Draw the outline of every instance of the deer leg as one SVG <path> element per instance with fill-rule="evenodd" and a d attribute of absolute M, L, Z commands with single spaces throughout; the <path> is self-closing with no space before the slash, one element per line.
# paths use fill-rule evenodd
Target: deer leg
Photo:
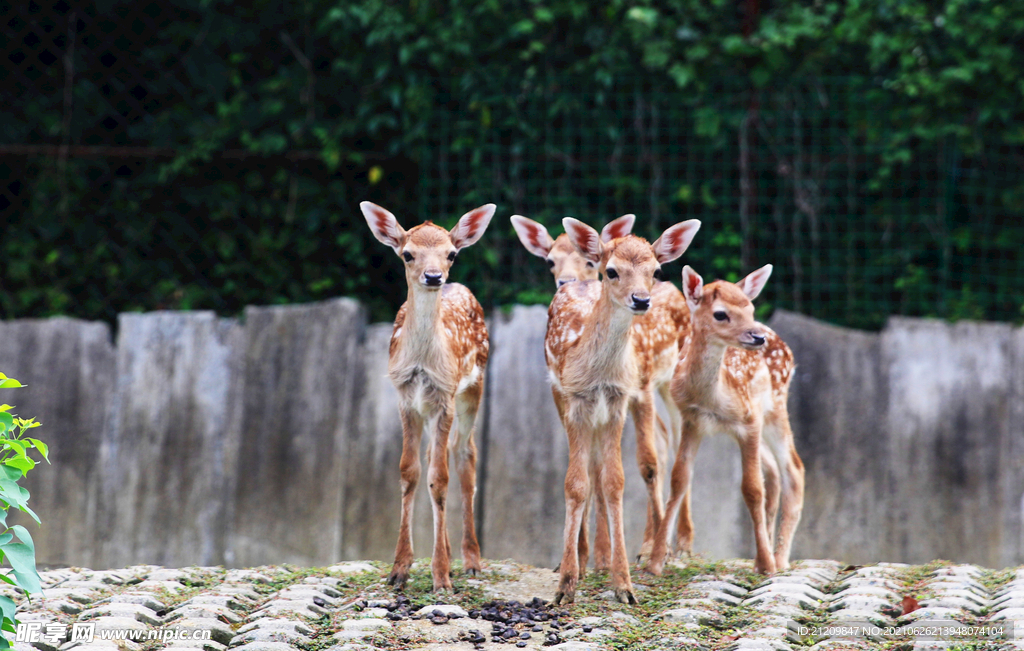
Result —
<path fill-rule="evenodd" d="M 772 441 L 774 451 L 778 446 L 778 461 L 781 468 L 782 487 L 781 508 L 782 512 L 778 535 L 775 544 L 775 555 L 776 569 L 781 571 L 788 568 L 793 535 L 800 520 L 804 498 L 805 478 L 805 467 L 795 448 L 787 414 L 781 413 L 773 424 L 778 438 Z"/>
<path fill-rule="evenodd" d="M 636 598 L 633 592 L 625 544 L 623 506 L 624 477 L 621 453 L 621 438 L 625 415 L 623 409 L 618 416 L 614 418 L 604 427 L 600 441 L 602 462 L 600 466 L 600 473 L 595 481 L 596 488 L 604 493 L 609 512 L 612 547 L 611 582 L 617 600 L 623 603 L 636 604 Z"/>
<path fill-rule="evenodd" d="M 685 450 L 679 453 L 684 458 L 685 472 L 685 484 L 682 488 L 683 494 L 680 504 L 677 528 L 676 553 L 681 557 L 689 557 L 692 553 L 693 549 L 694 531 L 691 506 L 693 471 L 696 455 L 702 438 L 694 436 L 687 441 Z"/>
<path fill-rule="evenodd" d="M 647 517 L 640 555 L 641 560 L 649 557 L 654 537 L 663 516 L 662 492 L 658 465 L 659 461 L 654 429 L 655 413 L 653 391 L 648 388 L 643 390 L 638 398 L 630 401 L 630 407 L 634 422 L 637 446 L 637 463 L 648 493 Z"/>
<path fill-rule="evenodd" d="M 438 591 L 445 590 L 452 591 L 450 573 L 450 543 L 448 537 L 445 511 L 449 477 L 448 462 L 448 439 L 452 424 L 454 411 L 451 405 L 444 405 L 434 417 L 435 422 L 430 443 L 430 461 L 428 471 L 428 480 L 434 519 L 434 544 L 432 562 L 433 590 Z"/>
<path fill-rule="evenodd" d="M 591 489 L 585 502 L 579 530 L 577 551 L 578 555 L 578 576 L 580 580 L 584 579 L 589 558 L 588 530 L 590 506 L 594 498 L 594 491 Z"/>
<path fill-rule="evenodd" d="M 588 474 L 587 461 L 590 455 L 589 433 L 570 423 L 566 425 L 569 442 L 569 462 L 565 482 L 565 523 L 563 539 L 563 554 L 560 566 L 560 580 L 558 590 L 554 597 L 554 604 L 573 603 L 580 574 L 578 548 L 580 533 L 580 527 L 586 524 L 583 520 L 587 497 L 591 487 L 591 479 Z"/>
<path fill-rule="evenodd" d="M 463 526 L 462 549 L 464 572 L 473 577 L 481 571 L 480 550 L 475 528 L 474 503 L 476 488 L 476 472 L 477 450 L 475 440 L 475 423 L 481 400 L 483 388 L 482 381 L 456 396 L 456 401 L 458 432 L 453 442 L 453 448 L 460 485 L 462 501 Z"/>
<path fill-rule="evenodd" d="M 403 445 L 400 465 L 402 501 L 399 536 L 396 548 L 394 563 L 387 583 L 401 589 L 406 584 L 413 559 L 413 547 L 411 531 L 415 494 L 421 472 L 419 453 L 420 444 L 423 428 L 423 421 L 420 415 L 411 410 L 402 409 L 401 416 L 403 432 Z"/>
<path fill-rule="evenodd" d="M 761 467 L 764 480 L 766 526 L 768 534 L 769 546 L 775 546 L 775 526 L 780 500 L 781 492 L 780 469 L 772 450 L 763 442 L 761 449 Z"/>
<path fill-rule="evenodd" d="M 598 490 L 593 490 L 591 494 L 595 503 L 596 518 L 594 548 L 595 571 L 608 571 L 611 564 L 611 541 L 609 531 L 609 520 L 607 503 L 604 494 Z M 590 473 L 591 477 L 595 477 L 598 469 L 596 460 L 592 460 Z M 583 530 L 580 535 L 585 538 L 589 520 L 584 518 Z"/>
<path fill-rule="evenodd" d="M 742 462 L 742 494 L 752 520 L 756 548 L 755 571 L 761 574 L 773 574 L 775 570 L 775 561 L 770 551 L 765 514 L 765 496 L 761 465 L 761 428 L 759 424 L 748 425 L 745 434 L 739 439 Z"/>
<path fill-rule="evenodd" d="M 692 548 L 692 523 L 689 508 L 689 499 L 692 476 L 693 462 L 701 441 L 701 437 L 694 423 L 682 418 L 680 443 L 673 467 L 670 483 L 670 496 L 664 517 L 656 535 L 650 559 L 645 569 L 650 573 L 657 575 L 662 573 L 668 553 L 669 537 L 673 521 L 678 511 L 680 519 L 677 544 L 688 553 Z"/>

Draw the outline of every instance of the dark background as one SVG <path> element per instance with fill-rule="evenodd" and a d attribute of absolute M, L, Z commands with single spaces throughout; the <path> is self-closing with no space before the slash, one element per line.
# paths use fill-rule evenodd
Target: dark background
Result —
<path fill-rule="evenodd" d="M 628 211 L 638 214 L 635 232 L 652 238 L 669 224 L 696 216 L 704 226 L 684 260 L 709 278 L 734 278 L 769 261 L 776 266 L 760 314 L 781 306 L 839 324 L 878 329 L 890 314 L 1020 321 L 1024 315 L 1024 201 L 1022 95 L 1024 4 L 972 1 L 881 0 L 877 2 L 685 0 L 631 3 L 383 0 L 281 2 L 62 0 L 55 2 L 0 2 L 0 319 L 69 315 L 112 322 L 121 311 L 206 309 L 237 316 L 244 306 L 304 302 L 342 295 L 360 298 L 375 319 L 389 320 L 406 294 L 398 257 L 373 240 L 356 206 L 366 198 L 389 208 L 407 228 L 428 218 L 447 226 L 482 202 L 498 203 L 497 217 L 481 242 L 461 255 L 452 276 L 471 287 L 485 306 L 549 301 L 553 285 L 544 264 L 521 249 L 507 220 L 515 212 L 539 220 L 558 235 L 562 216 L 571 215 L 598 226 Z M 681 261 L 668 270 L 677 284 Z"/>

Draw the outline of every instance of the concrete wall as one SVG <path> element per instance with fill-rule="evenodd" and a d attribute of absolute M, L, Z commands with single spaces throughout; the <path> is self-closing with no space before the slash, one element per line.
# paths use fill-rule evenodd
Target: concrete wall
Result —
<path fill-rule="evenodd" d="M 132 563 L 256 565 L 266 563 L 324 564 L 351 558 L 391 559 L 397 534 L 401 440 L 396 393 L 385 375 L 390 324 L 367 324 L 364 310 L 352 300 L 341 299 L 308 305 L 248 309 L 240 321 L 202 312 L 121 315 L 115 346 L 106 325 L 61 318 L 0 323 L 0 369 L 30 386 L 5 392 L 0 398 L 45 423 L 36 433 L 51 444 L 52 467 L 40 466 L 25 481 L 44 527 L 33 527 L 40 563 L 113 567 Z M 917 562 L 941 558 L 1000 567 L 1024 562 L 1024 331 L 1008 325 L 893 319 L 880 334 L 846 330 L 780 311 L 770 323 L 793 348 L 798 364 L 790 399 L 793 427 L 808 474 L 807 501 L 793 556 Z M 564 509 L 562 489 L 568 447 L 554 409 L 543 360 L 544 307 L 516 307 L 491 319 L 492 356 L 477 438 L 480 450 L 477 518 L 484 556 L 552 565 L 558 561 Z M 749 519 L 740 497 L 738 451 L 730 439 L 710 439 L 700 449 L 694 488 L 696 548 L 714 557 L 752 556 Z M 628 423 L 623 439 L 628 545 L 635 554 L 642 534 L 646 497 L 636 466 L 632 427 Z M 425 490 L 419 490 L 414 541 L 418 557 L 431 553 L 430 512 Z M 449 508 L 453 549 L 460 537 L 458 483 L 452 475 Z"/>

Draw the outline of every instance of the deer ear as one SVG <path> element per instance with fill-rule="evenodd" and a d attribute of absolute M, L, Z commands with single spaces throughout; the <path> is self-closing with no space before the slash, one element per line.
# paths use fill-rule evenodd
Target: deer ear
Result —
<path fill-rule="evenodd" d="M 771 274 L 774 265 L 768 264 L 752 272 L 740 281 L 737 285 L 750 300 L 754 300 L 761 292 Z"/>
<path fill-rule="evenodd" d="M 665 263 L 676 259 L 682 255 L 689 246 L 700 227 L 701 221 L 694 219 L 670 226 L 653 244 L 654 251 L 659 263 Z"/>
<path fill-rule="evenodd" d="M 612 240 L 623 237 L 630 233 L 635 220 L 635 215 L 631 214 L 626 214 L 608 223 L 601 231 L 601 240 L 604 244 Z"/>
<path fill-rule="evenodd" d="M 565 217 L 563 221 L 563 226 L 570 240 L 579 253 L 587 260 L 596 264 L 600 262 L 603 249 L 600 237 L 593 228 L 571 217 Z"/>
<path fill-rule="evenodd" d="M 463 215 L 455 227 L 450 231 L 449 236 L 454 246 L 460 250 L 477 242 L 483 234 L 495 212 L 496 208 L 495 204 L 487 204 Z"/>
<path fill-rule="evenodd" d="M 360 202 L 360 208 L 374 236 L 381 242 L 393 248 L 398 254 L 404 242 L 406 232 L 398 223 L 394 215 L 387 210 L 369 201 Z"/>
<path fill-rule="evenodd" d="M 703 278 L 688 265 L 683 267 L 682 276 L 682 280 L 683 292 L 687 303 L 693 311 L 701 299 L 703 294 Z"/>
<path fill-rule="evenodd" d="M 552 248 L 554 242 L 545 227 L 539 223 L 519 215 L 513 215 L 510 219 L 515 230 L 523 246 L 532 254 L 545 259 Z"/>

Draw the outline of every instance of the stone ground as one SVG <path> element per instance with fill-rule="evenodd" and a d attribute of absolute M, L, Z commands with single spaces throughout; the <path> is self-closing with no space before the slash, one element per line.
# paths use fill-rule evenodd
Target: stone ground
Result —
<path fill-rule="evenodd" d="M 44 595 L 28 601 L 6 588 L 19 602 L 19 619 L 55 633 L 31 644 L 15 642 L 16 651 L 188 651 L 363 651 L 367 649 L 549 649 L 553 651 L 686 649 L 761 651 L 867 649 L 903 650 L 940 648 L 967 651 L 1022 649 L 1024 634 L 1024 568 L 996 571 L 974 566 L 936 562 L 920 566 L 881 563 L 867 566 L 845 566 L 833 561 L 799 561 L 789 570 L 767 579 L 753 573 L 749 561 L 708 562 L 699 558 L 670 566 L 661 578 L 633 572 L 639 605 L 627 606 L 611 601 L 606 575 L 591 572 L 582 584 L 575 605 L 556 607 L 545 602 L 555 591 L 557 576 L 550 568 L 535 568 L 508 561 L 487 563 L 479 578 L 466 578 L 456 565 L 453 594 L 434 595 L 430 590 L 429 565 L 418 561 L 407 589 L 399 594 L 384 584 L 389 567 L 384 563 L 346 562 L 323 568 L 268 566 L 243 570 L 204 566 L 170 570 L 148 565 L 101 571 L 70 567 L 42 572 Z M 930 625 L 959 626 L 1006 625 L 1011 632 L 1007 639 L 985 641 L 976 636 L 938 642 L 927 636 Z M 211 641 L 178 640 L 102 641 L 102 632 L 129 629 L 141 632 L 210 630 Z M 856 621 L 877 627 L 873 638 L 844 638 L 817 627 Z M 95 636 L 91 644 L 71 639 L 71 624 L 94 623 Z M 905 627 L 917 623 L 917 634 Z"/>

